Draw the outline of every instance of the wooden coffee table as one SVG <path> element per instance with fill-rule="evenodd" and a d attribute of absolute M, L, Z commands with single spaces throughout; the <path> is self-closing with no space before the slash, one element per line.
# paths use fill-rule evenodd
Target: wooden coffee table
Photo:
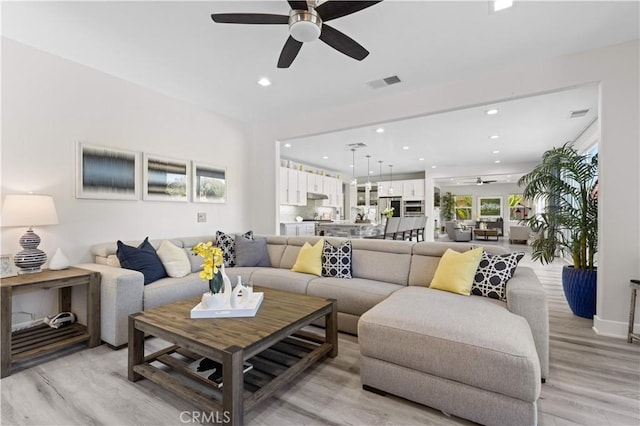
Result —
<path fill-rule="evenodd" d="M 499 240 L 498 229 L 474 229 L 474 235 L 476 240 L 481 239 L 478 237 L 484 237 L 484 240 L 488 240 L 488 237 L 495 237 L 496 241 L 498 241 Z"/>
<path fill-rule="evenodd" d="M 135 382 L 144 377 L 185 399 L 202 409 L 206 421 L 242 425 L 244 413 L 285 385 L 308 367 L 325 356 L 336 357 L 338 353 L 337 338 L 337 306 L 334 300 L 256 287 L 255 291 L 264 291 L 264 299 L 255 317 L 237 318 L 191 319 L 190 311 L 200 300 L 200 296 L 129 315 L 129 346 L 128 379 Z M 188 368 L 189 364 L 203 357 L 209 358 L 223 364 L 223 385 L 221 390 L 208 379 Z M 145 356 L 144 349 L 144 334 L 158 337 L 174 345 Z M 302 331 L 302 328 L 324 317 L 326 322 L 325 336 Z M 253 365 L 253 369 L 243 374 L 243 365 L 246 360 Z"/>

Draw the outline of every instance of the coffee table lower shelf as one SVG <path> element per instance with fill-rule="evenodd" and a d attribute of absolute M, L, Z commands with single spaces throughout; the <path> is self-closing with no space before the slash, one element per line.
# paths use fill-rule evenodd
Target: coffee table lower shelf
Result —
<path fill-rule="evenodd" d="M 304 331 L 300 331 L 247 360 L 254 367 L 244 374 L 243 388 L 244 410 L 247 411 L 260 402 L 267 398 L 297 375 L 320 359 L 333 351 L 333 345 L 323 341 L 325 337 Z M 191 370 L 189 364 L 203 357 L 191 351 L 174 345 L 144 357 L 144 364 L 134 365 L 133 371 L 166 389 L 171 391 L 205 411 L 205 416 L 210 415 L 212 422 L 229 422 L 224 417 L 222 401 L 224 386 L 220 390 L 215 383 Z"/>

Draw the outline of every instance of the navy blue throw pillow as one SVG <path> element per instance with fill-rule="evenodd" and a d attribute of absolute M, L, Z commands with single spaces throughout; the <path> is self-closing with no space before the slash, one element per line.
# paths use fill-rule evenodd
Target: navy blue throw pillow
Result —
<path fill-rule="evenodd" d="M 159 279 L 167 277 L 164 267 L 155 250 L 147 238 L 136 248 L 125 244 L 118 240 L 116 254 L 123 268 L 139 271 L 144 275 L 144 284 L 146 285 Z"/>

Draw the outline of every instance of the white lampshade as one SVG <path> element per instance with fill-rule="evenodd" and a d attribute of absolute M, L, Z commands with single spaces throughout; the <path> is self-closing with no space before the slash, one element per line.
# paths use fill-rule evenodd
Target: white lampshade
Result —
<path fill-rule="evenodd" d="M 57 214 L 53 198 L 47 195 L 23 194 L 6 195 L 2 208 L 1 223 L 3 227 L 18 226 L 25 226 L 29 227 L 33 226 L 54 225 L 59 223 Z"/>
<path fill-rule="evenodd" d="M 37 248 L 41 241 L 40 237 L 32 231 L 33 226 L 55 225 L 59 223 L 53 199 L 51 196 L 43 195 L 25 194 L 19 195 L 6 195 L 2 208 L 2 227 L 9 227 L 28 227 L 27 232 L 20 238 L 19 243 L 23 249 L 14 255 L 14 262 L 21 274 L 30 273 L 36 273 L 41 271 L 41 267 L 47 260 L 46 253 Z"/>

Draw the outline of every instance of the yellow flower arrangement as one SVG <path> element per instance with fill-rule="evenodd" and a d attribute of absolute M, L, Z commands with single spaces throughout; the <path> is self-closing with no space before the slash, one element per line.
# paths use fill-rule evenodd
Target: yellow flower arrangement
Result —
<path fill-rule="evenodd" d="M 193 253 L 204 258 L 203 265 L 203 269 L 199 274 L 202 280 L 209 281 L 210 293 L 218 293 L 222 290 L 223 282 L 222 276 L 219 272 L 219 268 L 223 265 L 223 256 L 221 248 L 213 246 L 212 242 L 203 243 L 199 243 L 191 249 Z"/>

